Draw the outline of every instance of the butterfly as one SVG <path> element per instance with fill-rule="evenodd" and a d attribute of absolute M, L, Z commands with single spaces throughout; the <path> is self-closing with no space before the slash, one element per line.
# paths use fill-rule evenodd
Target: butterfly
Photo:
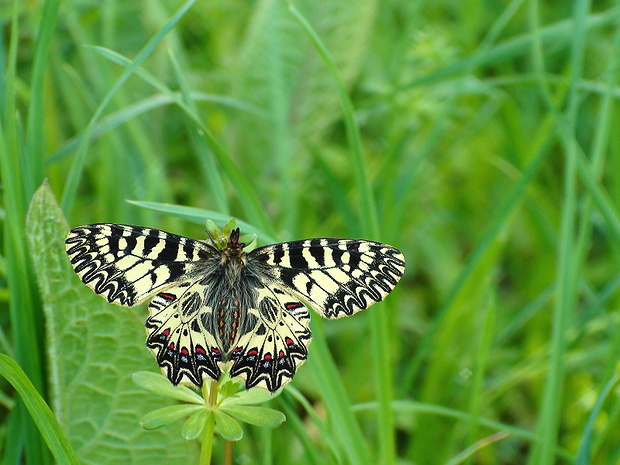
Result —
<path fill-rule="evenodd" d="M 77 227 L 71 230 L 66 239 L 66 252 L 76 273 L 86 285 L 111 303 L 131 307 L 150 299 L 149 316 L 146 321 L 147 345 L 154 355 L 163 372 L 174 385 L 181 383 L 201 387 L 204 379 L 218 380 L 225 370 L 232 377 L 241 377 L 248 389 L 257 386 L 275 392 L 291 380 L 297 369 L 306 360 L 311 339 L 308 305 L 325 318 L 338 318 L 351 315 L 383 299 L 392 291 L 405 271 L 404 255 L 394 247 L 374 241 L 353 239 L 317 238 L 267 245 L 245 253 L 246 244 L 240 241 L 240 228 L 232 229 L 222 244 L 196 240 L 156 229 L 129 225 L 101 223 Z"/>

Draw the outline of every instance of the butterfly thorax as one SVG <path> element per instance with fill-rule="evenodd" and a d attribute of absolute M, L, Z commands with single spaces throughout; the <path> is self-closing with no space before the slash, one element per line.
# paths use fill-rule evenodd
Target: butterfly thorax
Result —
<path fill-rule="evenodd" d="M 247 263 L 246 258 L 246 253 L 241 251 L 225 249 L 222 253 L 220 259 L 220 265 L 224 274 L 225 280 L 229 285 L 234 286 L 237 284 Z"/>

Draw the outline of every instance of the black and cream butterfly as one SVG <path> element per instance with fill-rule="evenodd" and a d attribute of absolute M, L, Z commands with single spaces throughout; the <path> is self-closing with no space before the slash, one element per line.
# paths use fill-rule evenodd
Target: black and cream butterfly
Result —
<path fill-rule="evenodd" d="M 224 369 L 232 377 L 241 377 L 248 388 L 259 386 L 273 392 L 289 382 L 296 370 L 306 359 L 311 336 L 309 328 L 310 316 L 304 302 L 325 318 L 336 318 L 351 315 L 385 298 L 404 274 L 405 262 L 403 254 L 394 247 L 373 241 L 325 238 L 310 239 L 269 245 L 244 253 L 245 244 L 239 241 L 239 229 L 232 229 L 226 245 L 222 247 L 159 230 L 136 226 L 101 223 L 71 229 L 66 240 L 66 250 L 74 270 L 85 284 L 112 303 L 130 307 L 150 299 L 149 316 L 146 322 L 147 344 L 172 384 L 186 383 L 201 387 L 204 377 L 218 379 Z"/>

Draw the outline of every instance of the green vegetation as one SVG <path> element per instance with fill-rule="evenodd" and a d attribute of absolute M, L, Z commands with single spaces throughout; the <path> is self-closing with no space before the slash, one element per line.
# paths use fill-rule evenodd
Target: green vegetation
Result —
<path fill-rule="evenodd" d="M 620 5 L 610 1 L 421 2 L 413 0 L 116 1 L 1 0 L 0 9 L 0 291 L 0 464 L 197 464 L 200 449 L 183 438 L 202 431 L 195 425 L 229 425 L 224 437 L 238 437 L 239 425 L 219 411 L 219 420 L 178 421 L 150 432 L 139 425 L 148 413 L 175 403 L 138 388 L 131 379 L 134 372 L 159 370 L 144 344 L 145 308 L 127 309 L 110 305 L 81 285 L 65 258 L 63 242 L 69 226 L 106 221 L 145 225 L 205 240 L 205 216 L 221 226 L 234 216 L 245 233 L 257 233 L 259 244 L 312 237 L 364 237 L 401 248 L 408 260 L 406 276 L 387 300 L 351 318 L 327 322 L 314 315 L 309 359 L 281 395 L 266 405 L 286 414 L 286 421 L 274 429 L 243 424 L 243 438 L 233 444 L 235 463 L 286 464 L 528 464 L 612 464 L 620 460 L 620 402 L 617 391 L 620 350 L 620 182 L 620 136 L 617 132 L 620 58 Z M 230 460 L 230 445 L 217 436 L 212 451 L 214 464 Z"/>

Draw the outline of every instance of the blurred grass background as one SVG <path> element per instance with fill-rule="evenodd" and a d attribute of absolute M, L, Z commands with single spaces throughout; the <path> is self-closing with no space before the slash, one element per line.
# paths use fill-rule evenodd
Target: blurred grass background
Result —
<path fill-rule="evenodd" d="M 44 315 L 25 235 L 25 214 L 36 188 L 47 178 L 71 226 L 95 222 L 121 222 L 154 227 L 202 239 L 205 227 L 129 203 L 125 200 L 161 202 L 202 208 L 244 220 L 279 241 L 313 237 L 363 237 L 397 245 L 408 259 L 406 276 L 386 302 L 347 320 L 315 321 L 309 360 L 274 406 L 284 410 L 289 420 L 273 432 L 250 429 L 236 448 L 238 463 L 561 464 L 611 464 L 620 461 L 619 402 L 614 383 L 620 351 L 619 313 L 620 255 L 619 182 L 618 79 L 620 4 L 610 1 L 425 2 L 412 0 L 298 0 L 289 4 L 281 0 L 175 1 L 1 0 L 2 29 L 0 53 L 0 175 L 1 179 L 0 350 L 14 358 L 50 404 Z M 53 463 L 11 387 L 4 383 L 0 431 L 3 463 Z"/>

